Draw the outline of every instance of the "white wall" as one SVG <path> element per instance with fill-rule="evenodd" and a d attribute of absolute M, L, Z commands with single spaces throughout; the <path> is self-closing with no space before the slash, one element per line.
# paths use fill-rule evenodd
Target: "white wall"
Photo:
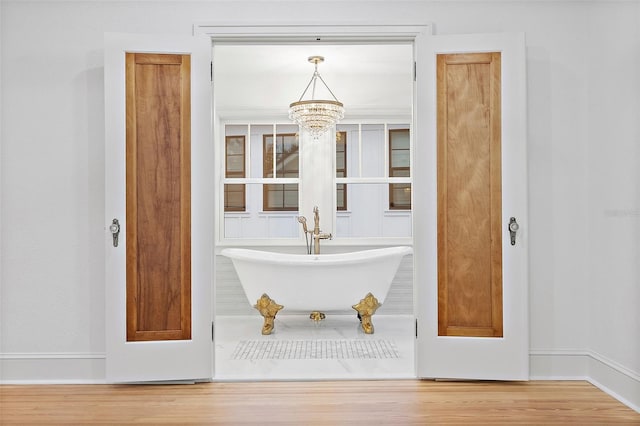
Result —
<path fill-rule="evenodd" d="M 103 32 L 191 33 L 193 22 L 244 23 L 434 23 L 438 34 L 519 31 L 527 33 L 530 203 L 531 341 L 534 371 L 555 368 L 535 359 L 554 362 L 563 353 L 578 357 L 595 351 L 636 377 L 640 376 L 638 297 L 638 132 L 639 4 L 634 2 L 521 1 L 387 2 L 354 0 L 317 3 L 310 1 L 115 2 L 109 1 L 34 2 L 22 0 L 0 2 L 2 104 L 1 217 L 2 292 L 0 329 L 3 358 L 25 359 L 21 354 L 44 358 L 67 354 L 92 360 L 104 352 L 104 291 L 103 248 L 104 148 L 102 42 Z M 59 368 L 53 379 L 100 379 L 100 366 L 83 370 Z M 35 378 L 20 375 L 4 367 L 4 379 Z"/>
<path fill-rule="evenodd" d="M 589 234 L 588 263 L 589 279 L 585 284 L 591 292 L 589 315 L 589 348 L 594 358 L 589 376 L 602 385 L 615 390 L 615 376 L 602 371 L 602 365 L 614 365 L 619 373 L 636 379 L 624 381 L 629 393 L 635 393 L 636 410 L 640 405 L 640 86 L 640 3 L 636 2 L 609 7 L 603 3 L 589 6 L 588 25 L 598 30 L 589 33 L 587 61 L 589 86 L 588 91 L 587 130 L 589 199 L 586 214 Z M 615 22 L 615 25 L 602 26 L 602 22 Z"/>

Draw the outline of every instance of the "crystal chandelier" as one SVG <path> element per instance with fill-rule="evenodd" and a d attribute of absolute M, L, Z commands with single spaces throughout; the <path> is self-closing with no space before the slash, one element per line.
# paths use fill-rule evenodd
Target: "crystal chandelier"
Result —
<path fill-rule="evenodd" d="M 323 134 L 332 126 L 344 117 L 344 109 L 343 104 L 339 102 L 322 78 L 318 71 L 318 64 L 324 61 L 324 57 L 320 56 L 311 56 L 307 60 L 315 65 L 315 70 L 310 81 L 297 102 L 291 103 L 289 109 L 289 118 L 311 133 L 312 137 L 316 139 Z M 322 82 L 331 95 L 333 96 L 334 100 L 314 100 L 315 95 L 316 83 L 318 79 Z M 312 87 L 311 96 L 311 100 L 302 100 L 310 87 Z"/>

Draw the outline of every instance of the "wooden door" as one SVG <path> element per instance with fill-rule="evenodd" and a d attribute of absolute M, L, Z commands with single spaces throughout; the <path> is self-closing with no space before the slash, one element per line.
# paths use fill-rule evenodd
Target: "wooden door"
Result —
<path fill-rule="evenodd" d="M 520 34 L 497 34 L 491 35 L 428 36 L 416 41 L 417 72 L 416 91 L 416 136 L 414 160 L 423 166 L 414 168 L 414 248 L 418 333 L 418 376 L 429 378 L 527 380 L 528 376 L 527 242 L 526 237 L 527 205 L 526 144 L 526 86 L 524 36 Z M 507 228 L 512 216 L 522 225 L 512 246 Z"/>
<path fill-rule="evenodd" d="M 107 381 L 113 382 L 208 379 L 212 377 L 213 354 L 211 337 L 212 235 L 213 202 L 212 147 L 210 136 L 210 71 L 211 41 L 204 38 L 108 34 L 105 38 L 106 215 L 110 223 L 113 217 L 119 220 L 121 229 L 117 248 L 109 234 L 107 243 L 106 282 Z"/>

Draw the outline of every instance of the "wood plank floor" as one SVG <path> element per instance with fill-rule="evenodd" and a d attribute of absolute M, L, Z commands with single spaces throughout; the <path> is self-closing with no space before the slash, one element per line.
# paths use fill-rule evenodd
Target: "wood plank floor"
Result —
<path fill-rule="evenodd" d="M 640 424 L 640 415 L 586 382 L 534 382 L 506 383 L 484 382 L 443 382 L 404 380 L 398 381 L 280 382 L 209 383 L 192 385 L 9 385 L 0 387 L 0 424 L 81 424 L 85 425 L 138 423 L 157 424 L 223 424 L 332 425 L 475 424 Z"/>

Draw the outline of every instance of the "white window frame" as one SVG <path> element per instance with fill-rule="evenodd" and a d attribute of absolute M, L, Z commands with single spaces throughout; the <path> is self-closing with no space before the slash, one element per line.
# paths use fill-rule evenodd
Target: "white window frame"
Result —
<path fill-rule="evenodd" d="M 272 126 L 273 136 L 278 135 L 278 126 L 292 124 L 278 120 L 267 120 L 259 119 L 246 119 L 220 120 L 220 134 L 218 139 L 216 151 L 220 160 L 217 164 L 216 176 L 221 176 L 216 186 L 218 193 L 217 201 L 219 206 L 218 223 L 216 225 L 219 230 L 217 243 L 226 246 L 236 246 L 295 245 L 304 240 L 304 236 L 300 233 L 297 238 L 225 238 L 224 233 L 225 222 L 226 217 L 249 217 L 252 213 L 248 211 L 224 211 L 224 184 L 300 184 L 301 178 L 271 178 L 255 177 L 250 175 L 251 165 L 251 128 L 257 126 Z M 389 126 L 408 124 L 410 131 L 410 164 L 413 164 L 413 143 L 411 117 L 406 118 L 343 120 L 340 124 L 358 126 L 357 153 L 357 170 L 350 169 L 350 176 L 335 179 L 335 184 L 370 184 L 413 183 L 413 174 L 409 177 L 389 177 Z M 384 156 L 383 175 L 378 177 L 362 177 L 362 128 L 366 125 L 383 125 L 384 145 Z M 227 125 L 247 126 L 247 137 L 245 141 L 245 167 L 247 178 L 227 178 L 225 166 L 225 142 Z M 413 237 L 338 237 L 331 244 L 338 245 L 376 246 L 383 244 L 411 244 Z M 383 217 L 407 217 L 413 214 L 412 210 L 395 210 L 389 209 L 388 191 L 384 191 L 384 203 L 386 207 L 382 210 Z M 279 217 L 303 214 L 299 212 L 287 211 L 265 211 L 261 208 L 256 214 L 260 217 Z M 347 210 L 333 212 L 334 216 L 347 217 L 352 213 L 347 207 Z M 304 197 L 304 193 L 299 193 L 300 200 Z M 244 204 L 248 207 L 251 203 L 246 200 Z M 274 176 L 276 165 L 274 160 Z M 298 205 L 303 205 L 301 200 Z"/>

